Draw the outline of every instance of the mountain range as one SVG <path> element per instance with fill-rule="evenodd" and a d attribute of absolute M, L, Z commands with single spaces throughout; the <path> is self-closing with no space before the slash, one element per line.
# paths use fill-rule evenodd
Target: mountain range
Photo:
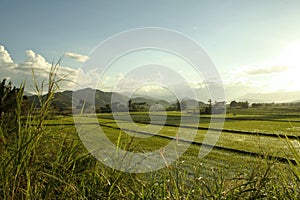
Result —
<path fill-rule="evenodd" d="M 79 105 L 81 101 L 86 103 L 88 106 L 88 104 L 92 104 L 93 100 L 95 102 L 95 106 L 99 108 L 111 103 L 112 96 L 114 100 L 114 101 L 118 101 L 122 103 L 127 103 L 129 99 L 127 96 L 118 93 L 108 92 L 104 92 L 100 90 L 88 88 L 87 88 L 76 91 L 70 91 L 56 92 L 52 101 L 54 105 L 58 108 L 62 110 L 67 109 L 72 109 L 72 99 L 74 104 L 75 105 Z M 29 101 L 34 103 L 38 105 L 38 99 L 37 95 L 31 95 L 33 96 L 29 96 Z"/>
<path fill-rule="evenodd" d="M 134 95 L 130 98 L 127 96 L 123 94 L 112 92 L 106 92 L 96 89 L 89 88 L 85 88 L 77 91 L 68 91 L 58 92 L 54 94 L 53 103 L 58 109 L 63 110 L 68 109 L 72 109 L 72 98 L 75 105 L 83 106 L 79 104 L 84 102 L 89 106 L 94 100 L 96 108 L 104 107 L 108 105 L 112 105 L 114 103 L 125 106 L 129 106 L 128 105 L 129 98 L 135 103 L 140 104 L 146 103 L 148 107 L 149 106 L 159 104 L 166 108 L 168 108 L 175 105 L 177 100 L 175 98 L 171 101 L 154 98 L 148 95 Z M 300 92 L 283 92 L 281 93 L 276 92 L 272 93 L 249 93 L 233 100 L 240 101 L 247 101 L 250 103 L 268 103 L 273 102 L 277 103 L 284 102 L 300 102 Z M 185 106 L 186 110 L 192 108 L 199 104 L 200 107 L 207 105 L 203 102 L 192 99 L 186 97 L 181 99 L 180 98 L 180 103 Z M 38 97 L 35 95 L 28 96 L 29 101 L 38 104 Z M 231 103 L 228 100 L 227 103 Z"/>
<path fill-rule="evenodd" d="M 112 104 L 116 103 L 124 106 L 128 106 L 129 99 L 136 104 L 140 104 L 144 103 L 148 106 L 152 106 L 156 104 L 160 104 L 165 108 L 169 108 L 171 105 L 176 103 L 176 100 L 171 102 L 164 100 L 153 98 L 149 96 L 141 96 L 135 95 L 130 98 L 125 95 L 119 93 L 111 92 L 106 92 L 96 89 L 86 88 L 74 92 L 70 91 L 66 91 L 60 92 L 55 93 L 52 101 L 56 108 L 63 110 L 68 109 L 72 109 L 72 99 L 74 104 L 81 107 L 83 102 L 88 106 L 94 102 L 96 108 L 105 107 Z M 181 103 L 184 103 L 186 105 L 196 104 L 198 101 L 186 98 L 181 100 Z M 30 102 L 34 102 L 38 106 L 38 96 L 34 95 L 30 95 L 32 96 L 28 96 Z"/>
<path fill-rule="evenodd" d="M 273 103 L 271 102 L 278 103 L 299 102 L 300 100 L 300 92 L 298 91 L 294 91 L 290 92 L 281 92 L 263 93 L 249 93 L 232 100 L 243 101 L 247 101 L 250 103 Z"/>

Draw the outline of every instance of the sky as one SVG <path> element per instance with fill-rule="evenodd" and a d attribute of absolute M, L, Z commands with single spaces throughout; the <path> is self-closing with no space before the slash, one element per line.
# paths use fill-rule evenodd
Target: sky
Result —
<path fill-rule="evenodd" d="M 94 85 L 104 90 L 111 90 L 114 84 L 120 81 L 128 93 L 138 90 L 148 92 L 153 88 L 152 94 L 158 87 L 147 86 L 139 89 L 133 82 L 134 76 L 127 76 L 118 67 L 115 62 L 115 70 L 108 71 L 99 79 L 100 73 L 96 71 L 85 71 L 82 67 L 88 62 L 97 61 L 93 55 L 99 44 L 112 36 L 128 30 L 146 27 L 156 27 L 177 31 L 192 39 L 202 47 L 213 62 L 222 80 L 227 99 L 233 99 L 248 93 L 259 93 L 300 91 L 300 80 L 298 76 L 300 72 L 300 0 L 256 0 L 252 1 L 218 0 L 205 1 L 197 0 L 184 1 L 174 0 L 149 1 L 143 0 L 113 1 L 91 0 L 82 1 L 76 0 L 47 1 L 31 0 L 26 1 L 6 0 L 0 0 L 0 79 L 9 78 L 16 86 L 26 79 L 26 87 L 29 92 L 33 92 L 32 81 L 32 68 L 40 81 L 44 80 L 47 76 L 51 63 L 62 57 L 61 68 L 61 75 L 77 81 L 81 77 L 83 86 L 90 86 Z M 183 62 L 174 57 L 163 52 L 154 53 L 150 51 L 143 51 L 141 56 L 139 51 L 127 58 L 128 62 L 121 62 L 123 66 L 129 66 L 133 59 L 141 59 L 140 64 L 150 63 L 151 59 L 145 59 L 147 55 L 158 60 L 172 60 L 172 62 L 162 62 L 173 66 Z M 207 77 L 195 77 L 191 66 L 183 64 L 177 72 L 184 75 L 185 84 L 199 92 L 206 88 L 207 84 L 202 81 Z M 70 81 L 62 85 L 63 89 L 74 89 L 74 82 Z M 158 67 L 154 74 L 161 73 Z M 135 77 L 144 73 L 140 70 Z M 93 83 L 98 80 L 97 84 Z"/>

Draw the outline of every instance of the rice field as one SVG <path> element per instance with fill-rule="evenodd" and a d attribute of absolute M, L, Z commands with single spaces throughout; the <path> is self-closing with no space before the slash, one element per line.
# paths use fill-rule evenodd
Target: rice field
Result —
<path fill-rule="evenodd" d="M 278 116 L 278 118 L 259 115 L 249 115 L 233 116 L 229 114 L 226 117 L 223 130 L 218 138 L 214 150 L 210 153 L 218 152 L 219 156 L 214 158 L 216 163 L 223 157 L 221 152 L 234 155 L 243 158 L 252 159 L 257 156 L 268 156 L 271 158 L 282 160 L 287 162 L 287 158 L 294 160 L 292 151 L 290 151 L 288 142 L 285 137 L 290 137 L 289 141 L 296 150 L 300 150 L 300 145 L 298 137 L 300 133 L 296 127 L 300 128 L 300 122 L 296 116 Z M 135 143 L 140 149 L 140 151 L 150 151 L 161 148 L 168 144 L 171 140 L 175 138 L 180 128 L 185 134 L 196 133 L 194 138 L 188 142 L 193 142 L 192 147 L 198 149 L 194 153 L 197 159 L 197 153 L 202 145 L 209 129 L 211 116 L 197 116 L 189 114 L 180 115 L 180 113 L 174 112 L 168 112 L 165 122 L 159 120 L 164 118 L 162 113 L 151 113 L 151 119 L 147 113 L 132 113 L 130 120 L 125 113 L 118 113 L 117 121 L 112 114 L 97 114 L 97 118 L 99 125 L 103 130 L 109 139 L 110 139 L 116 144 L 120 131 L 123 138 L 130 137 L 124 130 L 137 132 L 134 138 Z M 46 125 L 53 127 L 54 126 L 63 128 L 65 126 L 72 126 L 73 122 L 71 117 L 66 117 L 62 118 L 55 118 L 51 120 L 47 120 Z M 149 138 L 143 138 L 142 134 L 149 134 L 154 134 Z M 181 116 L 188 119 L 184 119 L 184 125 L 181 124 Z M 232 159 L 227 159 L 228 165 L 232 165 Z M 199 117 L 199 123 L 195 124 L 195 117 Z M 212 130 L 209 134 L 219 134 Z M 218 115 L 212 117 L 218 118 Z M 208 157 L 206 158 L 211 161 Z"/>
<path fill-rule="evenodd" d="M 143 153 L 160 150 L 173 141 L 176 147 L 186 143 L 190 145 L 184 153 L 173 162 L 166 162 L 164 167 L 158 170 L 145 173 L 133 173 L 123 172 L 109 167 L 93 157 L 80 140 L 80 134 L 74 123 L 73 116 L 37 116 L 27 117 L 24 125 L 17 126 L 17 135 L 10 134 L 3 128 L 0 132 L 1 151 L 0 168 L 0 199 L 168 199 L 298 199 L 300 192 L 300 165 L 298 131 L 299 122 L 296 116 L 277 117 L 269 118 L 259 115 L 248 115 L 238 116 L 226 115 L 224 127 L 212 149 L 205 139 L 208 134 L 219 134 L 215 129 L 208 133 L 211 117 L 217 119 L 221 116 L 197 116 L 186 113 L 168 112 L 166 117 L 161 113 L 131 113 L 130 119 L 123 113 L 118 113 L 116 117 L 111 114 L 98 114 L 94 116 L 83 114 L 80 122 L 87 128 L 92 128 L 100 126 L 106 137 L 118 148 L 126 151 Z M 202 148 L 211 150 L 204 158 L 198 156 Z M 179 129 L 187 139 L 178 136 Z M 85 124 L 92 117 L 95 123 Z M 195 134 L 193 138 L 187 136 L 191 133 Z M 168 155 L 162 153 L 162 157 Z M 219 123 L 220 119 L 214 122 Z"/>

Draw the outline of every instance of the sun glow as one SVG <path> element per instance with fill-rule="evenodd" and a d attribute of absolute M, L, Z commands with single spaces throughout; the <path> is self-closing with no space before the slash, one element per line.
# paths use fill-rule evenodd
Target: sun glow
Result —
<path fill-rule="evenodd" d="M 276 55 L 272 59 L 261 62 L 253 66 L 246 67 L 240 71 L 242 71 L 243 77 L 246 81 L 246 83 L 249 87 L 249 83 L 254 82 L 258 83 L 255 87 L 259 88 L 259 91 L 268 93 L 269 92 L 277 92 L 281 91 L 285 92 L 292 91 L 300 91 L 300 77 L 299 79 L 300 71 L 300 41 L 287 46 L 282 51 L 282 52 Z M 239 75 L 241 76 L 241 72 Z"/>
<path fill-rule="evenodd" d="M 285 49 L 282 55 L 281 60 L 287 64 L 292 66 L 295 67 L 300 68 L 300 42 L 297 42 L 293 44 L 288 46 Z"/>
<path fill-rule="evenodd" d="M 300 42 L 295 43 L 288 46 L 284 49 L 282 54 L 274 61 L 274 64 L 278 64 L 277 65 L 286 67 L 288 70 L 284 71 L 281 73 L 277 74 L 277 75 L 274 82 L 273 83 L 278 86 L 278 89 L 281 88 L 280 90 L 287 91 L 299 91 L 300 89 L 300 81 L 299 77 L 300 73 Z"/>

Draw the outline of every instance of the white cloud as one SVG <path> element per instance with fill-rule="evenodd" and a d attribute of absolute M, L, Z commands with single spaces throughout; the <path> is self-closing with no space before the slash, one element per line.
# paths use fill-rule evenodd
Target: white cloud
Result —
<path fill-rule="evenodd" d="M 287 71 L 285 70 L 289 70 L 289 67 L 285 66 L 260 66 L 262 67 L 257 67 L 247 68 L 243 70 L 242 69 L 242 73 L 249 75 L 265 75 L 273 73 L 282 72 Z"/>
<path fill-rule="evenodd" d="M 4 46 L 0 46 L 0 79 L 9 78 L 15 86 L 19 86 L 22 82 L 26 81 L 26 91 L 30 92 L 34 92 L 34 85 L 33 80 L 32 69 L 39 84 L 40 83 L 47 80 L 52 64 L 46 61 L 46 59 L 41 55 L 36 53 L 32 50 L 28 50 L 25 52 L 26 56 L 27 56 L 25 60 L 20 62 L 16 62 L 12 59 L 10 55 Z M 71 89 L 75 83 L 72 82 L 76 77 L 78 70 L 63 66 L 60 66 L 57 74 L 59 79 L 64 78 L 66 81 L 62 82 L 61 89 Z M 69 81 L 68 80 L 73 80 Z"/>
<path fill-rule="evenodd" d="M 20 72 L 21 73 L 31 74 L 33 70 L 38 76 L 47 77 L 49 72 L 51 68 L 51 64 L 46 61 L 44 57 L 38 54 L 31 50 L 27 50 L 25 53 L 27 57 L 25 61 L 19 63 L 15 63 L 15 65 L 13 69 Z"/>
<path fill-rule="evenodd" d="M 7 51 L 3 45 L 0 45 L 0 67 L 12 67 L 13 65 L 13 61 L 10 55 Z"/>
<path fill-rule="evenodd" d="M 74 59 L 79 62 L 84 62 L 88 60 L 90 58 L 88 56 L 74 53 L 70 52 L 66 52 L 65 55 L 73 59 Z"/>
<path fill-rule="evenodd" d="M 83 71 L 84 70 L 79 69 L 77 74 L 76 87 L 79 89 L 88 88 L 86 87 L 95 88 L 97 86 L 100 75 L 97 71 L 97 69 L 91 70 L 87 72 Z"/>

